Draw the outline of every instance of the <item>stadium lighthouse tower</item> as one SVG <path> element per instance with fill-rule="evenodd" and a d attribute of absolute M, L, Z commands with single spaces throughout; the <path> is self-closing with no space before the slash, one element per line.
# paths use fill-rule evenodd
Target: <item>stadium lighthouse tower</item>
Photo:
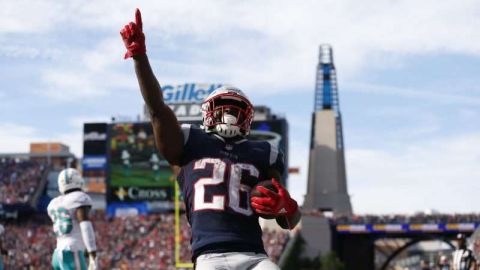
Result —
<path fill-rule="evenodd" d="M 312 125 L 307 192 L 303 207 L 306 212 L 314 211 L 331 212 L 338 214 L 352 214 L 352 209 L 347 191 L 341 116 L 340 112 L 335 68 L 333 62 L 333 55 L 331 45 L 320 45 L 319 63 L 317 68 L 314 111 L 312 118 Z M 329 222 L 325 215 L 307 214 L 302 217 L 302 226 L 301 235 L 305 241 L 305 256 L 313 259 L 320 255 L 324 255 L 332 250 L 332 229 Z"/>
<path fill-rule="evenodd" d="M 327 45 L 320 45 L 319 62 L 317 67 L 314 111 L 312 119 L 312 125 L 308 179 L 308 187 L 304 205 L 304 209 L 316 209 L 322 211 L 330 211 L 340 214 L 352 214 L 352 209 L 349 196 L 347 192 L 342 126 L 339 103 L 336 72 L 333 60 L 333 54 L 331 46 Z"/>

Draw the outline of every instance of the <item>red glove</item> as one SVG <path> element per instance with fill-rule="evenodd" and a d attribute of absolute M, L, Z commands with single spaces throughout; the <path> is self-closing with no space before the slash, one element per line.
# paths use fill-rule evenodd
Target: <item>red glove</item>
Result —
<path fill-rule="evenodd" d="M 277 190 L 277 193 L 266 188 L 262 186 L 257 186 L 256 190 L 265 196 L 263 197 L 251 197 L 251 205 L 255 211 L 260 214 L 278 216 L 282 215 L 291 216 L 297 211 L 298 207 L 297 202 L 291 198 L 288 192 L 276 179 L 272 179 L 272 183 Z"/>
<path fill-rule="evenodd" d="M 137 7 L 135 15 L 135 23 L 131 22 L 125 26 L 120 32 L 120 34 L 127 50 L 124 57 L 126 59 L 134 56 L 141 55 L 146 53 L 145 38 L 142 28 L 143 28 L 140 10 Z"/>

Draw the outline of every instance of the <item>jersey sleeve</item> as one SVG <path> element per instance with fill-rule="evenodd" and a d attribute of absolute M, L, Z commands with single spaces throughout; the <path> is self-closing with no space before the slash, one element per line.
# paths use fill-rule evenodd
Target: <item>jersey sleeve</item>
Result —
<path fill-rule="evenodd" d="M 92 201 L 91 199 L 86 193 L 82 192 L 76 192 L 75 196 L 70 200 L 68 207 L 71 209 L 77 208 L 83 206 L 90 206 L 92 205 Z"/>
<path fill-rule="evenodd" d="M 285 166 L 284 154 L 283 153 L 278 147 L 273 144 L 269 142 L 270 147 L 269 156 L 269 163 L 270 167 L 275 169 L 283 175 L 284 174 Z"/>

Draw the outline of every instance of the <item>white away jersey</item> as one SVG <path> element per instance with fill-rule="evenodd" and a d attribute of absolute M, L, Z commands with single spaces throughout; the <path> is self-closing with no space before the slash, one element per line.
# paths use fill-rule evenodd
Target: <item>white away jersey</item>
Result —
<path fill-rule="evenodd" d="M 50 217 L 52 219 L 54 232 L 57 238 L 57 248 L 64 250 L 85 250 L 78 221 L 75 215 L 75 209 L 76 209 L 82 206 L 91 206 L 92 204 L 91 198 L 85 193 L 81 191 L 75 191 L 55 198 L 49 203 L 47 210 Z"/>

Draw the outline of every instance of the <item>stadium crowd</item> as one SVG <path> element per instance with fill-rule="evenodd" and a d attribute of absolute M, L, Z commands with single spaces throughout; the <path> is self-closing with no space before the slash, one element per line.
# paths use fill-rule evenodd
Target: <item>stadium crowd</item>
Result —
<path fill-rule="evenodd" d="M 5 232 L 0 238 L 3 248 L 7 250 L 8 254 L 5 262 L 5 269 L 17 269 L 21 270 L 42 269 L 46 269 L 50 266 L 51 254 L 55 247 L 55 243 L 52 239 L 53 235 L 51 227 L 47 226 L 48 218 L 46 217 L 38 217 L 38 216 L 24 222 L 5 224 Z"/>
<path fill-rule="evenodd" d="M 127 269 L 154 270 L 152 269 L 175 270 L 175 252 L 174 215 L 170 213 L 144 216 L 113 218 L 108 218 L 103 212 L 97 211 L 94 215 L 94 224 L 97 242 L 100 269 L 122 270 Z M 38 269 L 50 269 L 51 255 L 55 247 L 55 239 L 49 219 L 44 215 L 39 215 L 24 222 L 15 222 L 11 221 L 5 224 L 5 232 L 2 236 L 3 247 L 9 252 L 5 262 L 7 269 L 33 270 Z M 288 233 L 283 231 L 277 232 L 266 230 L 263 238 L 266 250 L 274 262 L 278 260 L 288 239 Z M 185 219 L 181 222 L 180 251 L 181 262 L 190 262 L 190 230 Z"/>
<path fill-rule="evenodd" d="M 413 215 L 364 215 L 360 216 L 356 215 L 346 216 L 334 216 L 331 220 L 337 224 L 404 224 L 428 224 L 451 223 L 472 223 L 480 221 L 480 216 L 478 213 L 466 214 L 432 214 L 418 213 Z"/>
<path fill-rule="evenodd" d="M 402 214 L 382 215 L 329 215 L 317 210 L 302 210 L 303 215 L 314 216 L 324 216 L 328 218 L 330 222 L 336 225 L 363 224 L 428 224 L 451 223 L 471 223 L 480 222 L 480 213 L 460 213 L 452 214 L 430 213 L 418 213 L 411 215 Z"/>
<path fill-rule="evenodd" d="M 4 158 L 0 160 L 0 204 L 5 204 L 28 203 L 37 186 L 40 181 L 45 168 L 45 165 L 31 161 L 11 159 L 12 158 Z"/>

